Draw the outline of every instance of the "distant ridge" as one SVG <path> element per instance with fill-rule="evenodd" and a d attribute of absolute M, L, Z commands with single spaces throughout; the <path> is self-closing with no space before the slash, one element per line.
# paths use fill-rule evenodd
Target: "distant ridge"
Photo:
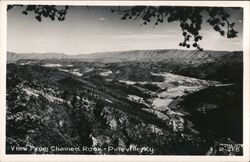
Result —
<path fill-rule="evenodd" d="M 114 62 L 137 61 L 154 61 L 175 60 L 179 60 L 183 59 L 193 61 L 199 61 L 225 59 L 242 60 L 242 56 L 243 52 L 241 51 L 235 51 L 231 52 L 227 51 L 211 51 L 185 50 L 169 49 L 164 50 L 134 50 L 128 51 L 108 52 L 104 52 L 89 54 L 68 55 L 63 53 L 25 53 L 19 54 L 11 52 L 7 52 L 7 61 L 12 62 L 17 61 L 23 59 L 34 59 L 38 60 L 53 59 L 69 59 L 86 60 L 93 61 Z"/>
<path fill-rule="evenodd" d="M 7 52 L 7 61 L 10 62 L 11 62 L 23 59 L 36 59 L 40 60 L 47 59 L 53 59 L 57 58 L 60 59 L 67 58 L 68 56 L 68 55 L 61 53 L 25 53 L 19 54 L 12 52 Z"/>

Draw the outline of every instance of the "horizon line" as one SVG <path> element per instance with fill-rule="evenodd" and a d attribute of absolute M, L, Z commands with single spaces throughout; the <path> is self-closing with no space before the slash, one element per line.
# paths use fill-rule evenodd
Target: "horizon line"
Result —
<path fill-rule="evenodd" d="M 89 55 L 103 53 L 110 53 L 121 52 L 138 51 L 151 51 L 149 50 L 154 51 L 167 50 L 171 50 L 188 51 L 193 51 L 204 52 L 208 51 L 221 52 L 243 52 L 243 50 L 236 50 L 232 51 L 228 50 L 204 50 L 200 51 L 196 49 L 193 50 L 189 49 L 176 49 L 172 48 L 174 49 L 168 48 L 170 49 L 165 48 L 167 49 L 142 49 L 126 50 L 109 51 L 96 52 L 88 53 L 84 53 L 72 54 L 61 52 L 52 52 L 54 51 L 48 52 L 50 51 L 46 52 L 21 52 L 21 53 L 8 50 L 6 50 L 7 54 L 9 51 L 9 53 L 22 54 L 20 55 L 25 54 L 45 54 L 47 53 L 62 54 L 74 56 L 79 55 Z"/>

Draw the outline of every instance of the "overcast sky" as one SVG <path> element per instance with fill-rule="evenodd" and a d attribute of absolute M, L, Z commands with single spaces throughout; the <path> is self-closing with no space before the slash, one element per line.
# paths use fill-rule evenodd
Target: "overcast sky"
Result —
<path fill-rule="evenodd" d="M 14 8 L 8 11 L 7 23 L 7 46 L 8 51 L 19 53 L 40 52 L 53 52 L 71 54 L 78 54 L 111 51 L 119 51 L 139 49 L 186 49 L 177 45 L 184 39 L 178 23 L 164 23 L 154 27 L 153 23 L 145 26 L 140 21 L 120 20 L 121 16 L 116 13 L 111 13 L 110 10 L 117 7 L 92 7 L 89 9 L 83 6 L 81 7 L 71 7 L 68 11 L 65 21 L 53 21 L 43 18 L 42 22 L 38 22 L 33 14 L 30 14 L 26 16 L 22 14 L 23 8 L 19 7 Z M 242 50 L 242 28 L 243 24 L 242 17 L 242 10 L 229 10 L 232 11 L 230 21 L 236 22 L 235 28 L 239 33 L 237 38 L 232 39 L 228 39 L 215 32 L 206 22 L 203 24 L 201 32 L 203 36 L 203 40 L 199 42 L 205 50 L 224 50 L 229 51 Z"/>

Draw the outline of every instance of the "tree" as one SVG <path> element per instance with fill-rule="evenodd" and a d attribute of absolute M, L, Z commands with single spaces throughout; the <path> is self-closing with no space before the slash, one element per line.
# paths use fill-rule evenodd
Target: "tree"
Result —
<path fill-rule="evenodd" d="M 56 18 L 60 21 L 64 21 L 65 19 L 65 15 L 66 15 L 69 8 L 69 6 L 64 6 L 46 5 L 27 5 L 23 11 L 21 12 L 25 15 L 28 15 L 28 13 L 35 13 L 36 17 L 35 15 L 36 20 L 40 22 L 42 21 L 42 17 L 46 18 L 50 18 L 53 22 Z M 7 10 L 8 11 L 14 7 L 24 7 L 24 5 L 8 5 Z"/>
<path fill-rule="evenodd" d="M 100 99 L 96 101 L 95 109 L 93 111 L 94 115 L 98 118 L 101 118 L 101 114 L 104 108 L 104 104 L 102 100 Z"/>
<path fill-rule="evenodd" d="M 152 22 L 156 25 L 158 25 L 165 22 L 169 23 L 174 22 L 179 22 L 182 33 L 184 40 L 178 44 L 180 46 L 190 48 L 191 45 L 199 50 L 203 50 L 198 43 L 203 38 L 200 32 L 203 21 L 205 21 L 211 26 L 212 26 L 215 32 L 219 32 L 221 36 L 227 36 L 227 38 L 232 38 L 237 37 L 237 32 L 234 28 L 235 22 L 230 23 L 229 19 L 230 15 L 225 8 L 221 7 L 185 7 L 163 6 L 135 6 L 128 9 L 122 9 L 122 7 L 118 7 L 117 9 L 111 9 L 111 12 L 119 14 L 121 16 L 121 20 L 131 20 L 135 21 L 142 20 L 144 26 Z M 39 22 L 42 21 L 42 17 L 49 17 L 53 22 L 56 18 L 60 21 L 64 21 L 68 10 L 69 6 L 42 5 L 41 5 L 27 5 L 22 12 L 25 16 L 30 12 L 34 12 L 36 16 L 35 17 Z M 25 7 L 22 5 L 8 5 L 7 11 L 16 6 Z M 207 20 L 204 20 L 204 14 L 208 14 Z M 240 9 L 238 8 L 232 8 L 235 9 Z"/>

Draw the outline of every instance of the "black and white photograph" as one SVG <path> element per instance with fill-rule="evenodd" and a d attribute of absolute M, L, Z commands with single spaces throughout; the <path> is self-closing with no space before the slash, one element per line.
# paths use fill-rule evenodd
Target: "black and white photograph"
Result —
<path fill-rule="evenodd" d="M 245 58 L 249 53 L 244 53 L 244 7 L 238 6 L 201 6 L 185 4 L 181 5 L 140 3 L 139 5 L 123 4 L 116 3 L 105 5 L 101 4 L 91 5 L 86 4 L 76 5 L 70 3 L 60 4 L 53 4 L 15 3 L 6 5 L 6 63 L 6 76 L 5 125 L 4 151 L 6 155 L 108 155 L 173 156 L 185 156 L 242 157 L 248 147 L 244 141 L 244 104 L 243 95 L 245 78 L 244 74 Z"/>

